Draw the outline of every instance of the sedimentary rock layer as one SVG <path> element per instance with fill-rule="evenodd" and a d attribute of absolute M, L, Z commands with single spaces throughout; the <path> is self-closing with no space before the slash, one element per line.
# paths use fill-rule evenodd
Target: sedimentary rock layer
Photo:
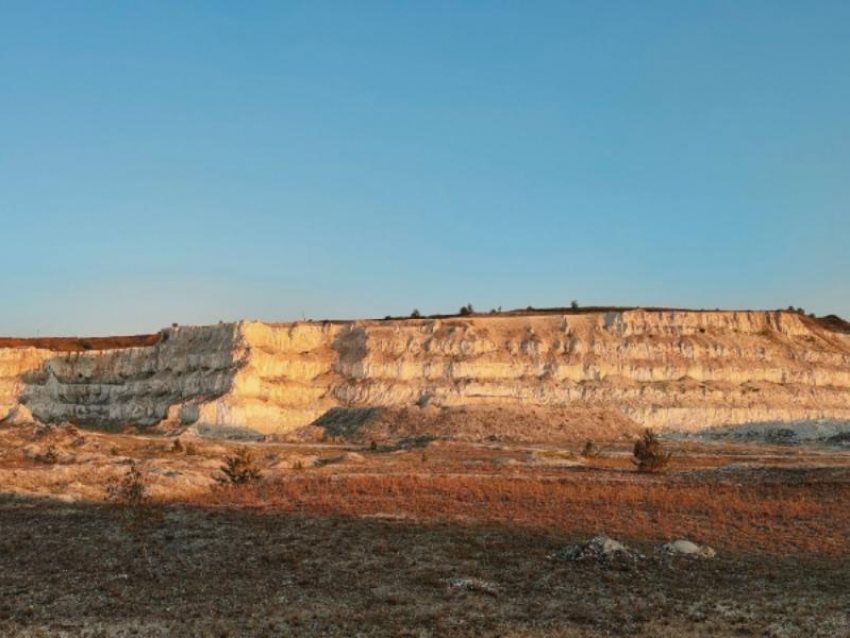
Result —
<path fill-rule="evenodd" d="M 0 415 L 26 408 L 36 419 L 49 422 L 70 421 L 101 428 L 182 424 L 246 427 L 263 433 L 284 432 L 312 422 L 331 408 L 427 405 L 434 407 L 515 406 L 525 405 L 616 410 L 642 425 L 658 428 L 692 430 L 711 426 L 752 422 L 824 419 L 850 420 L 850 336 L 824 323 L 790 312 L 722 312 L 632 310 L 589 313 L 457 317 L 437 319 L 269 324 L 250 322 L 166 329 L 154 344 L 62 353 L 45 348 L 0 347 Z"/>
<path fill-rule="evenodd" d="M 226 394 L 232 387 L 233 377 L 244 363 L 245 349 L 240 338 L 237 324 L 224 324 L 219 326 L 175 328 L 164 331 L 154 345 L 71 352 L 56 352 L 43 348 L 0 348 L 0 414 L 18 409 L 18 403 L 40 421 L 51 423 L 67 421 L 107 429 L 119 429 L 129 425 L 147 427 L 166 421 L 190 423 L 196 421 L 202 408 L 208 408 L 211 401 Z"/>

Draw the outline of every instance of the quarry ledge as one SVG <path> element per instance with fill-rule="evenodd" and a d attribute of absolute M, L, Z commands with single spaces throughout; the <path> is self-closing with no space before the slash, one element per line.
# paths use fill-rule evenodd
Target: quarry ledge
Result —
<path fill-rule="evenodd" d="M 505 313 L 375 320 L 268 323 L 244 321 L 206 326 L 172 326 L 156 334 L 123 337 L 0 339 L 0 419 L 31 417 L 45 423 L 77 422 L 90 427 L 183 428 L 193 426 L 243 427 L 269 433 L 285 433 L 306 427 L 331 409 L 427 406 L 454 410 L 484 402 L 490 408 L 590 408 L 617 413 L 641 426 L 688 431 L 767 420 L 846 419 L 850 413 L 850 325 L 834 316 L 817 319 L 791 311 L 721 311 L 603 307 L 513 311 Z M 558 432 L 568 431 L 556 409 L 548 419 Z"/>

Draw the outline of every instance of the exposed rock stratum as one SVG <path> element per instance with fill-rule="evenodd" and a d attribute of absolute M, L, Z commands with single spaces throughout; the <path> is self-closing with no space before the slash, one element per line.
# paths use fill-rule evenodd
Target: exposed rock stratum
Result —
<path fill-rule="evenodd" d="M 15 420 L 25 415 L 46 423 L 70 422 L 104 429 L 161 426 L 240 426 L 262 433 L 284 433 L 309 424 L 333 408 L 477 408 L 591 409 L 621 413 L 641 426 L 689 431 L 722 425 L 826 419 L 850 421 L 850 334 L 829 324 L 792 312 L 739 311 L 733 312 L 623 310 L 619 311 L 481 316 L 373 321 L 272 323 L 242 322 L 196 327 L 172 327 L 133 346 L 124 341 L 83 344 L 87 349 L 53 345 L 49 340 L 17 340 L 0 348 L 0 416 Z"/>

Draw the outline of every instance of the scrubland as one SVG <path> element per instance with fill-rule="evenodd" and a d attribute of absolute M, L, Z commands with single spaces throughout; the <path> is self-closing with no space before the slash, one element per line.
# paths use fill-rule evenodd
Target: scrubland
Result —
<path fill-rule="evenodd" d="M 12 636 L 153 636 L 176 635 L 245 636 L 850 636 L 850 509 L 850 453 L 840 448 L 690 441 L 666 442 L 674 457 L 666 474 L 639 474 L 631 460 L 631 440 L 597 441 L 598 455 L 582 457 L 583 441 L 558 446 L 417 440 L 353 444 L 343 441 L 291 444 L 226 442 L 95 433 L 74 428 L 25 426 L 0 429 L 0 634 Z M 642 557 L 633 564 L 577 563 L 557 558 L 560 547 L 601 534 L 618 539 Z M 137 525 L 128 525 L 127 504 L 108 498 L 108 489 L 132 467 L 137 467 L 146 496 Z M 235 487 L 218 484 L 219 468 L 241 448 L 246 448 L 261 478 Z M 659 545 L 680 537 L 715 548 L 717 557 L 668 556 Z"/>

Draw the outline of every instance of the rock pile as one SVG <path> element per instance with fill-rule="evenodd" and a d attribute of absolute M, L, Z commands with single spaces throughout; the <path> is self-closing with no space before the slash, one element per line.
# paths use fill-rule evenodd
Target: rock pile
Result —
<path fill-rule="evenodd" d="M 594 562 L 604 565 L 615 563 L 634 563 L 645 557 L 619 542 L 604 535 L 593 537 L 589 542 L 567 545 L 550 556 L 550 559 L 563 560 L 578 562 Z"/>
<path fill-rule="evenodd" d="M 567 545 L 549 556 L 549 560 L 562 560 L 574 562 L 596 563 L 602 566 L 618 565 L 623 566 L 632 566 L 648 558 L 618 541 L 604 535 L 599 535 L 586 542 Z M 714 549 L 706 545 L 702 546 L 685 539 L 680 539 L 657 547 L 656 554 L 668 558 L 676 556 L 690 556 L 695 558 L 706 559 L 714 558 L 716 554 Z"/>

